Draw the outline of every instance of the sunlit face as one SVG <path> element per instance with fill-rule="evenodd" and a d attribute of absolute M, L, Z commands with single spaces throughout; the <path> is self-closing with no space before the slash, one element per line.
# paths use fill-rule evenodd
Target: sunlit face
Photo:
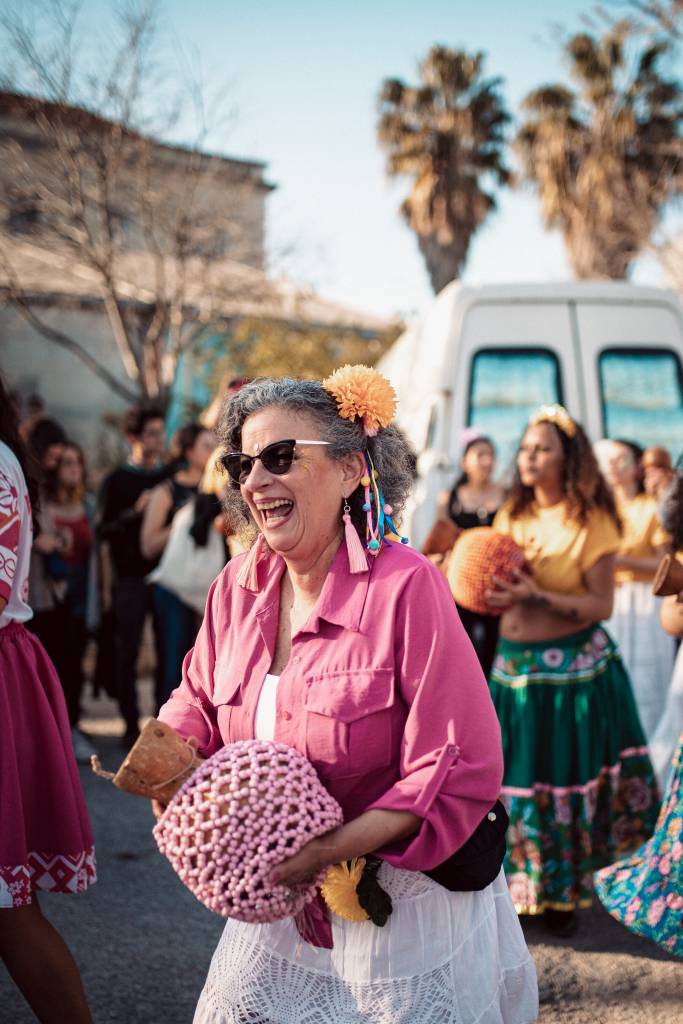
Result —
<path fill-rule="evenodd" d="M 198 435 L 192 447 L 186 452 L 187 465 L 202 473 L 215 447 L 216 441 L 214 434 L 210 430 L 205 430 Z"/>
<path fill-rule="evenodd" d="M 656 465 L 648 465 L 644 470 L 644 487 L 647 494 L 657 497 L 668 485 L 672 477 L 672 471 L 665 467 Z"/>
<path fill-rule="evenodd" d="M 546 423 L 540 423 L 528 428 L 523 438 L 517 457 L 517 463 L 522 483 L 526 487 L 554 487 L 562 484 L 564 456 L 562 444 L 554 427 Z"/>
<path fill-rule="evenodd" d="M 139 437 L 136 440 L 140 443 L 143 456 L 146 461 L 160 460 L 164 451 L 166 442 L 164 421 L 162 418 L 148 419 L 144 425 Z"/>
<path fill-rule="evenodd" d="M 71 446 L 65 446 L 58 468 L 58 483 L 67 488 L 75 488 L 80 486 L 83 482 L 83 467 L 80 454 L 78 450 Z"/>
<path fill-rule="evenodd" d="M 624 486 L 636 481 L 638 477 L 638 465 L 631 449 L 625 445 L 615 442 L 606 459 L 605 475 L 610 486 Z"/>
<path fill-rule="evenodd" d="M 44 451 L 41 462 L 42 469 L 46 471 L 53 471 L 57 469 L 64 450 L 64 445 L 61 441 L 50 445 Z"/>
<path fill-rule="evenodd" d="M 343 498 L 355 490 L 363 471 L 362 456 L 358 453 L 343 460 L 332 460 L 323 446 L 297 446 L 290 471 L 282 475 L 271 474 L 257 459 L 245 482 L 240 487 L 242 495 L 270 547 L 288 561 L 312 565 L 341 532 Z M 320 428 L 313 417 L 274 406 L 247 417 L 242 429 L 242 451 L 250 455 L 258 454 L 266 445 L 285 439 L 322 440 Z"/>
<path fill-rule="evenodd" d="M 477 441 L 469 446 L 462 460 L 463 469 L 469 480 L 480 485 L 484 485 L 490 481 L 495 463 L 495 455 L 491 445 L 484 441 Z"/>

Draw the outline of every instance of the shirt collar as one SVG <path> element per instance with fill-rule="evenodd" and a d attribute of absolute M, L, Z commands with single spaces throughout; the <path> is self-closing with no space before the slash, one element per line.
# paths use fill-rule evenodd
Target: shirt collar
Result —
<path fill-rule="evenodd" d="M 355 632 L 359 631 L 372 571 L 371 565 L 366 573 L 350 574 L 346 546 L 342 540 L 325 580 L 319 598 L 300 632 L 319 633 L 320 619 Z M 278 555 L 271 555 L 268 561 L 267 581 L 257 598 L 256 616 L 273 613 L 279 606 L 280 583 L 285 567 L 284 559 Z"/>

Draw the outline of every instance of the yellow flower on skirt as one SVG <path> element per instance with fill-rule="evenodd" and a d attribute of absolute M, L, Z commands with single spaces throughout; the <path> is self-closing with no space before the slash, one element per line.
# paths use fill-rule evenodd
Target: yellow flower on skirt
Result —
<path fill-rule="evenodd" d="M 328 870 L 325 880 L 321 887 L 322 896 L 330 910 L 341 917 L 354 922 L 369 920 L 368 914 L 361 906 L 358 899 L 356 888 L 361 878 L 365 864 L 365 858 L 354 858 L 350 863 L 346 862 L 331 866 Z"/>

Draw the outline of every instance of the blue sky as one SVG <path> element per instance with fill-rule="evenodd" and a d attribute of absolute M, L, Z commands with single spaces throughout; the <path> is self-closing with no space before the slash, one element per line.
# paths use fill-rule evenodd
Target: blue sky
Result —
<path fill-rule="evenodd" d="M 477 2 L 458 0 L 367 0 L 333 4 L 310 0 L 239 2 L 235 0 L 166 0 L 164 29 L 198 54 L 207 86 L 228 79 L 237 115 L 229 128 L 212 138 L 213 146 L 226 153 L 268 161 L 267 177 L 279 187 L 268 201 L 269 241 L 274 266 L 313 284 L 322 294 L 353 307 L 384 315 L 424 310 L 432 295 L 415 239 L 397 214 L 405 187 L 384 177 L 384 158 L 375 141 L 376 96 L 383 77 L 416 78 L 417 62 L 435 42 L 487 52 L 486 74 L 502 75 L 507 102 L 513 111 L 527 91 L 542 82 L 566 77 L 552 35 L 552 18 L 570 29 L 580 28 L 582 15 L 591 10 L 591 0 L 563 0 L 560 16 L 546 0 L 496 0 Z M 543 231 L 535 197 L 529 192 L 506 193 L 501 197 L 500 208 L 474 239 L 464 279 L 470 283 L 567 279 L 570 275 L 560 235 Z M 659 266 L 648 258 L 635 267 L 634 281 L 661 284 Z M 89 15 L 104 5 L 98 0 L 85 0 Z M 292 246 L 293 251 L 283 264 L 281 254 Z"/>

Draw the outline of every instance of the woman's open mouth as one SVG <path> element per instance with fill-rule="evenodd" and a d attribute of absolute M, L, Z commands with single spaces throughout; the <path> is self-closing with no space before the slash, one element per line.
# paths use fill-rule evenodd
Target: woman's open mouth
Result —
<path fill-rule="evenodd" d="M 262 516 L 264 523 L 269 527 L 273 528 L 282 525 L 289 517 L 295 504 L 290 500 L 282 498 L 283 499 L 274 499 L 270 502 L 259 504 L 259 511 Z"/>

